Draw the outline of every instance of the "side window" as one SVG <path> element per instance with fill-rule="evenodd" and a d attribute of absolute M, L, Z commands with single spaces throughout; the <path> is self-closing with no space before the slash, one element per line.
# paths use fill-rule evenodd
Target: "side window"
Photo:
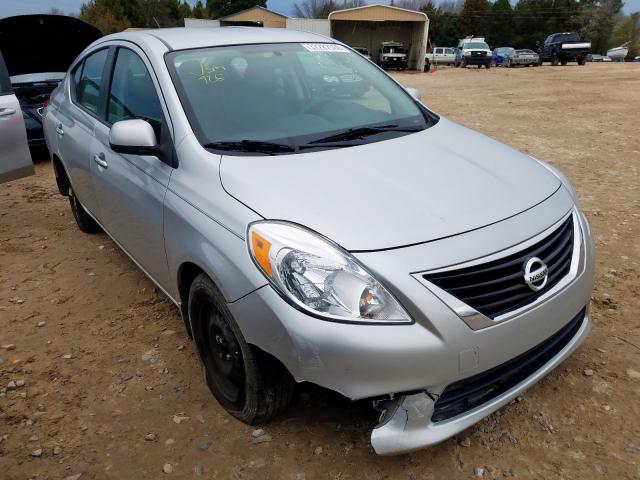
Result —
<path fill-rule="evenodd" d="M 5 63 L 0 51 L 0 95 L 6 95 L 12 93 L 11 83 Z"/>
<path fill-rule="evenodd" d="M 70 78 L 70 87 L 72 98 L 77 101 L 77 93 L 83 66 L 85 62 L 81 62 L 72 70 Z"/>
<path fill-rule="evenodd" d="M 91 55 L 85 59 L 81 73 L 75 89 L 76 99 L 77 102 L 91 112 L 97 115 L 99 110 L 100 88 L 102 80 L 102 76 L 108 53 L 108 49 L 103 49 Z M 74 79 L 78 77 L 74 73 Z"/>
<path fill-rule="evenodd" d="M 137 54 L 126 48 L 119 48 L 114 67 L 109 95 L 107 111 L 107 121 L 111 124 L 121 120 L 138 118 L 146 120 L 156 129 L 156 134 L 160 139 L 160 128 L 163 123 L 164 116 L 160 101 L 150 74 L 142 60 Z"/>

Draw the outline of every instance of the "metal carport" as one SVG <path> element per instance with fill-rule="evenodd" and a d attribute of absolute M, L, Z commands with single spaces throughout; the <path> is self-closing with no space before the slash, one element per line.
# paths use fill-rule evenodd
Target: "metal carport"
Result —
<path fill-rule="evenodd" d="M 329 16 L 332 37 L 351 46 L 360 47 L 366 47 L 375 61 L 377 61 L 381 42 L 391 41 L 402 42 L 408 51 L 408 64 L 409 68 L 421 71 L 424 69 L 424 62 L 427 45 L 429 19 L 425 13 L 384 5 L 369 5 L 361 7 L 334 11 Z"/>

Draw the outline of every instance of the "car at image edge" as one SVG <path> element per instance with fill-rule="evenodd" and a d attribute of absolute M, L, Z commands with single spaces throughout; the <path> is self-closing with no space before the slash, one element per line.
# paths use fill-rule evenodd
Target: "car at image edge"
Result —
<path fill-rule="evenodd" d="M 46 147 L 42 127 L 42 112 L 51 92 L 61 81 L 72 62 L 83 49 L 103 35 L 97 28 L 74 17 L 62 15 L 35 14 L 13 16 L 0 19 L 0 49 L 3 53 L 13 92 L 19 101 L 27 132 L 28 143 L 31 150 Z"/>
<path fill-rule="evenodd" d="M 281 29 L 228 29 L 167 29 L 120 33 L 96 41 L 81 54 L 51 98 L 44 117 L 44 128 L 60 193 L 67 196 L 79 228 L 85 232 L 105 231 L 178 307 L 199 354 L 210 391 L 229 413 L 247 424 L 262 424 L 279 414 L 291 403 L 296 382 L 314 383 L 354 400 L 369 399 L 381 413 L 380 423 L 372 430 L 371 443 L 377 454 L 397 454 L 436 444 L 462 431 L 514 399 L 568 357 L 586 339 L 591 323 L 588 308 L 593 279 L 593 245 L 589 228 L 569 181 L 555 168 L 435 114 L 420 103 L 417 91 L 407 90 L 359 54 L 323 36 Z M 352 95 L 306 64 L 342 66 L 369 86 L 363 95 Z"/>

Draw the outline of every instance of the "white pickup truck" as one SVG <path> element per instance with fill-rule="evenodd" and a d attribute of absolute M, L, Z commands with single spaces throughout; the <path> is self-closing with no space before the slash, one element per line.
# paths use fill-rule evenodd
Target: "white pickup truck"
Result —
<path fill-rule="evenodd" d="M 424 68 L 425 72 L 430 71 L 431 65 L 455 65 L 455 48 L 445 47 L 434 47 L 432 53 L 426 53 L 425 58 L 425 66 Z"/>

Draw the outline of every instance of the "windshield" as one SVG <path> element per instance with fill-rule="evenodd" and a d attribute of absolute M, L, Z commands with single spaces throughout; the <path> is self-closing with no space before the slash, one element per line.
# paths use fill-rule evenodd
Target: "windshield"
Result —
<path fill-rule="evenodd" d="M 382 50 L 382 53 L 389 54 L 406 54 L 406 50 L 404 47 L 398 46 L 384 46 Z"/>
<path fill-rule="evenodd" d="M 489 48 L 487 44 L 483 42 L 470 42 L 463 45 L 463 49 L 484 49 L 488 50 Z"/>
<path fill-rule="evenodd" d="M 556 42 L 575 42 L 580 41 L 580 37 L 578 33 L 573 32 L 571 33 L 556 34 L 555 39 Z"/>
<path fill-rule="evenodd" d="M 230 151 L 248 152 L 247 147 L 264 150 L 266 141 L 270 143 L 269 152 L 281 147 L 278 153 L 296 151 L 302 146 L 322 148 L 321 140 L 365 127 L 374 127 L 348 140 L 356 140 L 360 143 L 376 141 L 424 129 L 437 121 L 437 117 L 421 107 L 398 85 L 364 57 L 336 44 L 286 44 L 241 45 L 172 52 L 167 57 L 167 62 L 182 103 L 198 139 L 203 145 Z M 335 148 L 349 145 L 331 145 Z"/>

